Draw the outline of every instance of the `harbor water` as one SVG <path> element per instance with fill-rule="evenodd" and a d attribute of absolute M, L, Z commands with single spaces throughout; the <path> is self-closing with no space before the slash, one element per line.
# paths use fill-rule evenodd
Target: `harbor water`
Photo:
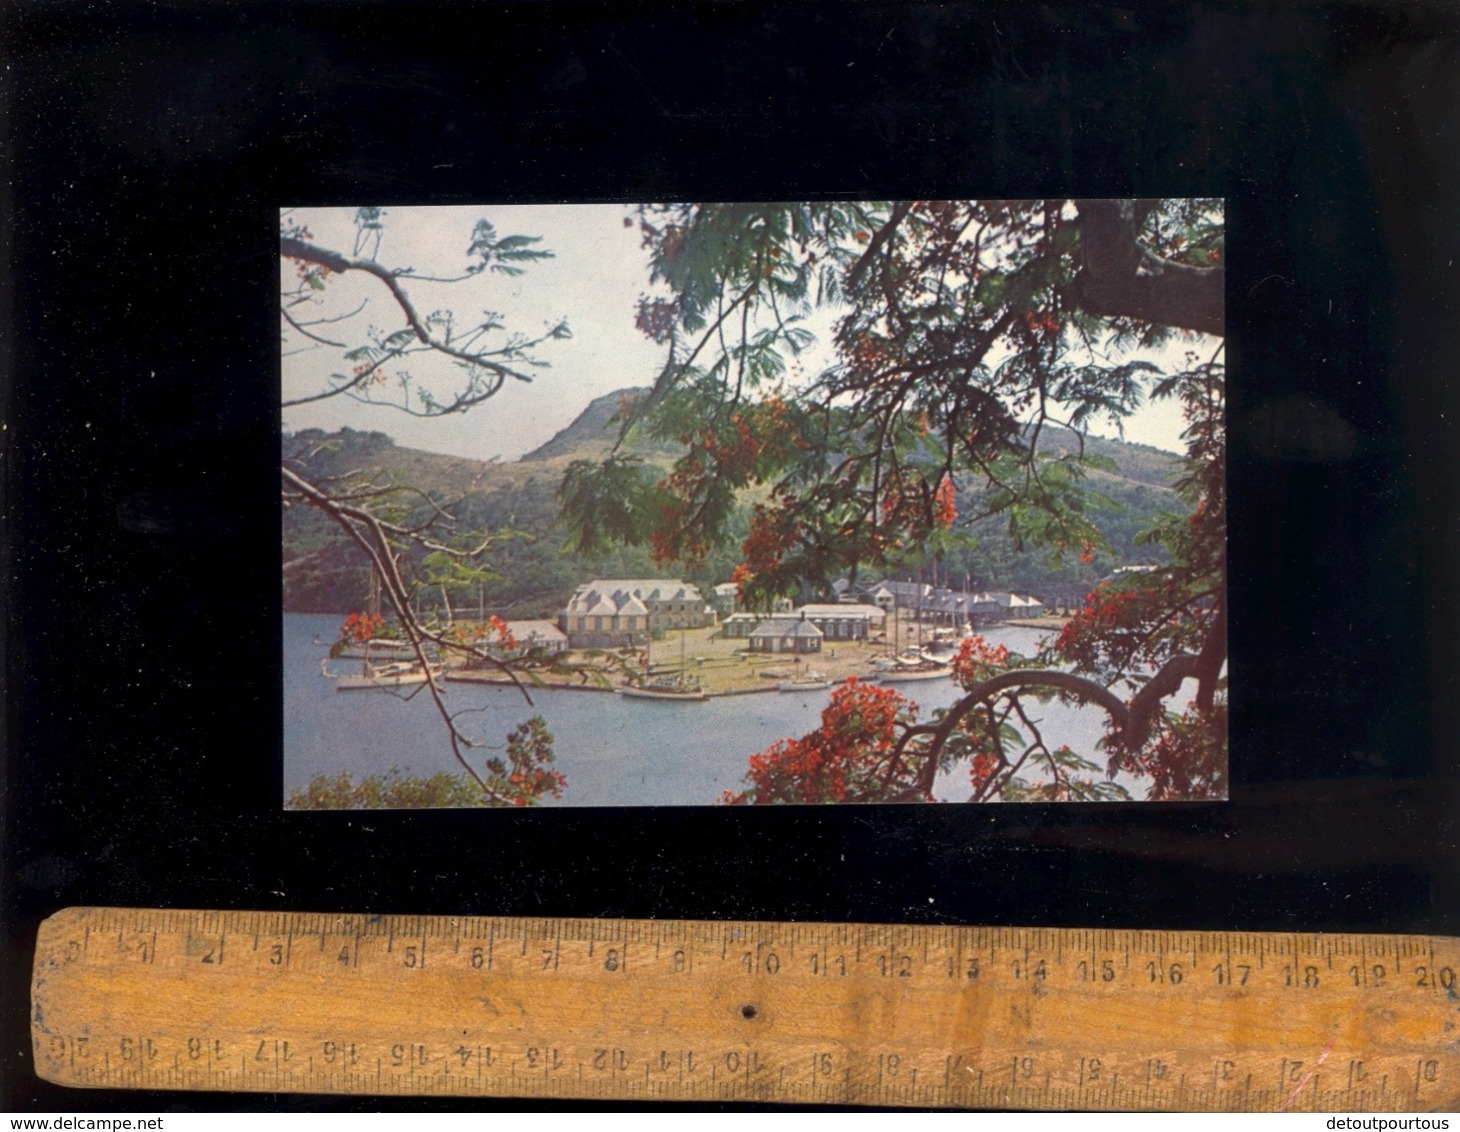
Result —
<path fill-rule="evenodd" d="M 802 736 L 817 727 L 831 690 L 727 696 L 692 703 L 631 700 L 610 693 L 569 689 L 531 689 L 531 704 L 516 688 L 448 682 L 444 700 L 462 732 L 488 745 L 471 751 L 478 765 L 501 751 L 512 728 L 534 715 L 542 715 L 554 739 L 555 768 L 567 777 L 567 786 L 556 806 L 713 805 L 724 791 L 741 790 L 749 756 L 784 738 Z M 460 773 L 439 712 L 424 687 L 340 693 L 321 673 L 321 660 L 338 634 L 339 616 L 288 614 L 283 617 L 284 729 L 284 783 L 286 795 L 305 787 L 313 777 L 348 772 L 357 780 L 395 770 L 408 776 Z M 1089 752 L 1107 724 L 1103 712 L 1051 703 L 1037 706 L 1047 740 Z M 920 719 L 955 702 L 961 693 L 951 679 L 899 685 L 897 690 L 920 705 Z M 1005 624 L 985 631 L 986 640 L 1022 653 L 1032 652 L 1047 631 Z M 942 777 L 934 790 L 942 801 L 967 801 L 969 790 L 965 769 Z"/>

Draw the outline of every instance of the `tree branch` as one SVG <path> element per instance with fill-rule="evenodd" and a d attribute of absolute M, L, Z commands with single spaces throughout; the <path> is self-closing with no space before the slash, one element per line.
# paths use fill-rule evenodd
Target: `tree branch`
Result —
<path fill-rule="evenodd" d="M 867 267 L 912 209 L 914 202 L 904 201 L 898 203 L 887 220 L 872 237 L 865 251 L 848 272 L 846 288 L 849 292 L 856 286 Z"/>
<path fill-rule="evenodd" d="M 1089 679 L 1058 670 L 1016 669 L 992 677 L 973 686 L 964 697 L 952 706 L 935 728 L 927 753 L 927 759 L 920 771 L 915 788 L 923 793 L 930 792 L 937 768 L 939 755 L 947 739 L 968 712 L 995 695 L 1012 688 L 1031 687 L 1055 688 L 1078 696 L 1103 708 L 1124 734 L 1130 720 L 1130 711 L 1126 703 L 1107 688 Z"/>
<path fill-rule="evenodd" d="M 483 354 L 461 350 L 433 337 L 417 312 L 395 273 L 371 260 L 350 258 L 328 249 L 321 248 L 294 237 L 282 236 L 280 240 L 281 256 L 317 264 L 336 274 L 342 274 L 352 270 L 364 272 L 377 278 L 390 292 L 397 305 L 405 315 L 408 326 L 422 344 L 455 359 L 490 370 L 502 377 L 509 376 L 521 381 L 531 382 L 531 376 L 491 360 Z M 476 399 L 464 403 L 459 400 L 447 412 L 476 403 Z"/>
<path fill-rule="evenodd" d="M 1081 267 L 1070 286 L 1067 296 L 1088 314 L 1106 317 L 1130 317 L 1163 325 L 1189 329 L 1217 336 L 1225 334 L 1224 299 L 1225 280 L 1223 267 L 1202 268 L 1178 263 L 1158 256 L 1142 246 L 1137 235 L 1134 202 L 1127 200 L 1079 200 L 1074 201 L 1079 211 Z"/>

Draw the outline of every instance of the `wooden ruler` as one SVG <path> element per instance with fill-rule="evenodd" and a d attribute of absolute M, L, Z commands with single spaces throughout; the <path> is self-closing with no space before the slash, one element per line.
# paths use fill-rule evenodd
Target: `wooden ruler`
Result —
<path fill-rule="evenodd" d="M 35 1065 L 43 1079 L 79 1087 L 289 1092 L 1083 1109 L 1392 1111 L 1460 1108 L 1460 940 L 1436 937 L 613 920 L 414 917 L 74 908 L 49 918 L 38 933 L 32 996 Z"/>

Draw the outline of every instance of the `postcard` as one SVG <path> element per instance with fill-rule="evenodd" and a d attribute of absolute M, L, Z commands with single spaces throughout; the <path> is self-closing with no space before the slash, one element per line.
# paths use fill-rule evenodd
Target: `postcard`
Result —
<path fill-rule="evenodd" d="M 1191 800 L 1227 796 L 1223 203 L 1220 199 L 1123 200 L 1039 199 L 284 209 L 280 214 L 281 448 L 286 807 L 299 808 Z"/>

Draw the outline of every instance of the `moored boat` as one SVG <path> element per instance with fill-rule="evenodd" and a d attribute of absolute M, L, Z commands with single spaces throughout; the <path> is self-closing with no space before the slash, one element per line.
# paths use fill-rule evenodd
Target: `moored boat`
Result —
<path fill-rule="evenodd" d="M 658 677 L 643 684 L 622 686 L 616 690 L 626 698 L 662 700 L 699 701 L 707 699 L 707 694 L 696 677 L 683 675 Z"/>
<path fill-rule="evenodd" d="M 914 668 L 930 662 L 920 649 L 910 648 L 896 655 L 872 657 L 871 665 L 878 672 L 888 672 Z"/>
<path fill-rule="evenodd" d="M 944 678 L 952 675 L 952 666 L 922 657 L 915 659 L 899 658 L 893 666 L 880 669 L 880 675 L 883 683 L 911 682 Z"/>
<path fill-rule="evenodd" d="M 433 665 L 429 670 L 417 662 L 396 662 L 379 665 L 374 665 L 367 662 L 359 673 L 330 673 L 322 662 L 322 674 L 335 680 L 337 691 L 383 689 L 422 685 L 432 678 L 440 676 L 443 670 L 442 665 Z"/>
<path fill-rule="evenodd" d="M 350 641 L 338 647 L 331 655 L 339 659 L 394 660 L 407 660 L 413 658 L 415 653 L 414 646 L 408 641 L 380 638 L 376 638 L 360 643 Z"/>
<path fill-rule="evenodd" d="M 779 682 L 778 687 L 780 692 L 797 692 L 827 689 L 831 686 L 831 681 L 821 673 L 814 671 L 808 671 L 792 680 Z"/>

